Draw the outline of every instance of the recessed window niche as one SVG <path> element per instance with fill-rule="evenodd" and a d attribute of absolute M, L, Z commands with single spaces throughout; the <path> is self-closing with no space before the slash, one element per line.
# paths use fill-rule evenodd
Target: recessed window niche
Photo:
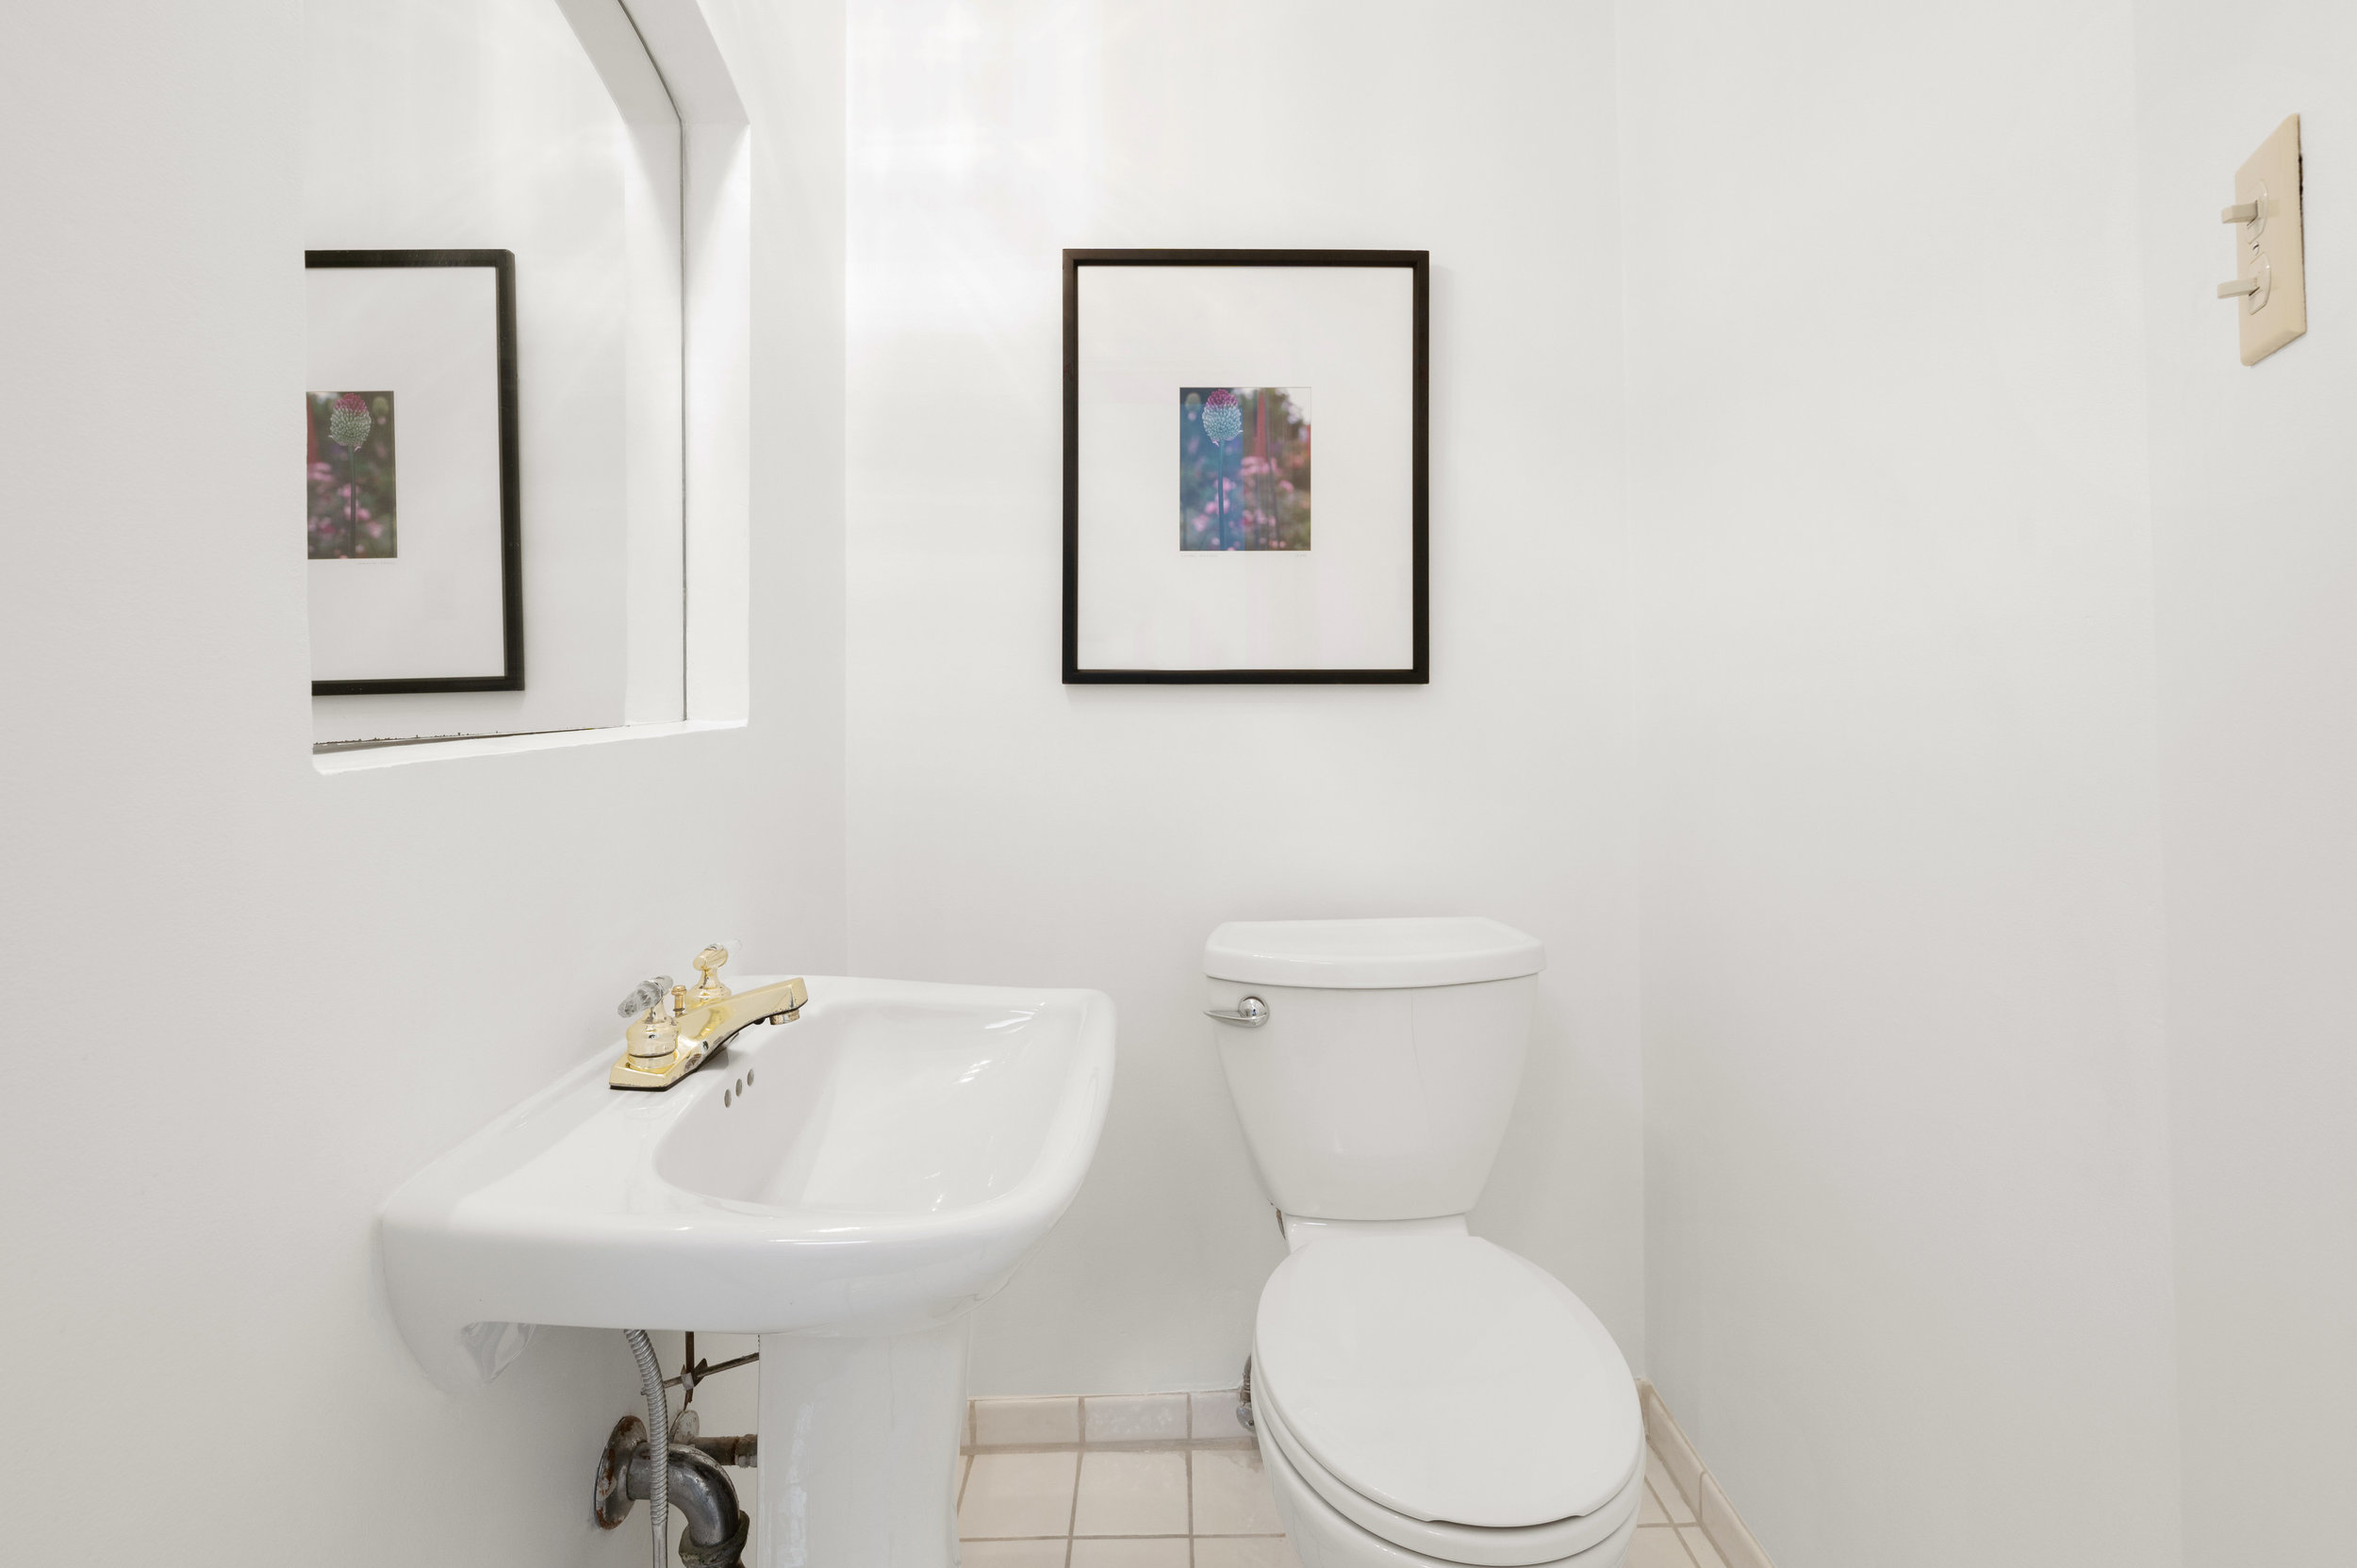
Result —
<path fill-rule="evenodd" d="M 316 761 L 326 771 L 539 745 L 656 735 L 744 718 L 750 195 L 747 117 L 695 0 L 311 0 L 305 8 L 305 241 L 306 249 L 305 540 Z"/>

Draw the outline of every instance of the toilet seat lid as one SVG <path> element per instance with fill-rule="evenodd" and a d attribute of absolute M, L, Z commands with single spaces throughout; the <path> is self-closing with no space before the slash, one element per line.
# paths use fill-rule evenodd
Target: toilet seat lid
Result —
<path fill-rule="evenodd" d="M 1418 1519 L 1490 1527 L 1523 1527 L 1587 1514 L 1611 1501 L 1625 1482 L 1644 1440 L 1633 1379 L 1610 1334 L 1573 1292 L 1534 1264 L 1482 1239 L 1459 1234 L 1322 1239 L 1287 1257 L 1271 1278 L 1260 1300 L 1255 1346 L 1255 1395 L 1273 1400 L 1293 1435 L 1333 1477 L 1379 1505 Z"/>

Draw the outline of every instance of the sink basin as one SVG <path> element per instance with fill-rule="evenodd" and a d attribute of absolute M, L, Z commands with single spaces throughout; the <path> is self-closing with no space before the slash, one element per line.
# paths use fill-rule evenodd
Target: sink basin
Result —
<path fill-rule="evenodd" d="M 385 1276 L 396 1323 L 424 1368 L 446 1390 L 480 1387 L 515 1358 L 536 1324 L 761 1334 L 762 1480 L 757 1560 L 954 1561 L 953 1486 L 969 1309 L 997 1290 L 1074 1197 L 1095 1151 L 1114 1066 L 1113 1004 L 1101 994 L 813 977 L 799 1022 L 748 1028 L 684 1082 L 659 1094 L 609 1089 L 610 1047 L 418 1174 L 388 1199 L 379 1224 Z"/>

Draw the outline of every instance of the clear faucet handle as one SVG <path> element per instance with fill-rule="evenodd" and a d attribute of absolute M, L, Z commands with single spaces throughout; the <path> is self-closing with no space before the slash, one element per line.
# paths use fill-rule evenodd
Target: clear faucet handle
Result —
<path fill-rule="evenodd" d="M 644 982 L 617 1005 L 618 1016 L 628 1019 L 653 1009 L 670 993 L 674 982 L 669 975 L 658 975 Z"/>

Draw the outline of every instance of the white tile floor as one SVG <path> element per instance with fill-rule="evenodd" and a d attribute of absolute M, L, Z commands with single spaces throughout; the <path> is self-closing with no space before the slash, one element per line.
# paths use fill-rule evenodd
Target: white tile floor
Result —
<path fill-rule="evenodd" d="M 958 1510 L 965 1568 L 1297 1568 L 1250 1435 L 1233 1421 L 1234 1392 L 1211 1394 L 976 1400 L 971 1409 Z M 1625 1568 L 1727 1568 L 1656 1447 L 1648 1446 L 1648 1491 Z"/>
<path fill-rule="evenodd" d="M 1297 1568 L 1250 1435 L 1232 1417 L 1237 1395 L 1231 1393 L 974 1400 L 958 1506 L 962 1557 L 966 1568 Z"/>

